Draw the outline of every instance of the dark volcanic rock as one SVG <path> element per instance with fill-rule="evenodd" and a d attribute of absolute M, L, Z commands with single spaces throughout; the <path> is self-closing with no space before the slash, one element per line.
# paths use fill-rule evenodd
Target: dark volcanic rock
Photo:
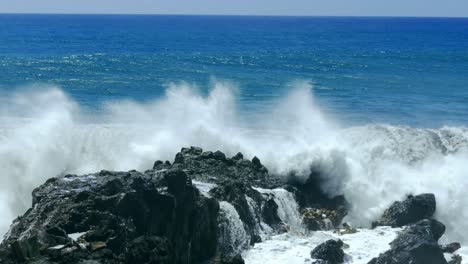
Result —
<path fill-rule="evenodd" d="M 403 263 L 422 264 L 446 264 L 447 262 L 444 257 L 441 249 L 437 242 L 445 231 L 445 226 L 436 220 L 432 219 L 425 219 L 405 228 L 401 234 L 396 239 L 390 243 L 391 249 L 382 254 L 376 258 L 372 259 L 368 264 L 399 264 Z"/>
<path fill-rule="evenodd" d="M 245 264 L 245 263 L 241 255 L 240 254 L 236 254 L 236 255 L 227 256 L 223 256 L 218 259 L 217 259 L 210 264 Z"/>
<path fill-rule="evenodd" d="M 252 212 L 247 197 L 254 197 L 254 202 L 262 203 L 263 199 L 261 194 L 242 182 L 238 181 L 224 181 L 210 191 L 210 195 L 218 200 L 228 202 L 233 205 L 244 225 L 244 227 L 251 240 L 246 242 L 251 245 L 261 241 L 257 226 L 260 220 L 254 212 Z M 223 245 L 219 245 L 219 251 L 222 253 L 230 253 L 225 251 L 227 245 Z M 226 238 L 220 237 L 220 241 L 226 241 Z"/>
<path fill-rule="evenodd" d="M 172 169 L 164 171 L 140 173 L 135 171 L 125 172 L 113 172 L 103 171 L 99 173 L 81 176 L 71 175 L 50 179 L 44 184 L 33 191 L 33 207 L 22 216 L 15 220 L 10 231 L 0 247 L 0 253 L 5 263 L 16 263 L 20 261 L 41 261 L 45 263 L 75 263 L 86 260 L 94 260 L 100 263 L 194 263 L 210 259 L 216 254 L 217 244 L 217 220 L 219 205 L 215 199 L 203 196 L 191 183 L 190 179 L 184 171 L 177 169 Z M 71 240 L 68 235 L 75 233 L 83 233 L 78 241 Z"/>
<path fill-rule="evenodd" d="M 80 176 L 70 175 L 52 178 L 33 191 L 33 207 L 15 220 L 0 247 L 0 259 L 2 263 L 10 264 L 22 262 L 40 264 L 85 263 L 102 264 L 159 263 L 163 264 L 198 263 L 243 263 L 240 251 L 270 235 L 291 230 L 287 223 L 283 223 L 278 214 L 294 204 L 291 194 L 271 188 L 284 187 L 298 198 L 301 207 L 331 208 L 326 212 L 339 212 L 335 209 L 343 204 L 344 199 L 330 199 L 322 193 L 314 177 L 305 183 L 301 182 L 287 184 L 277 177 L 271 176 L 256 156 L 250 162 L 240 153 L 229 159 L 223 152 L 204 152 L 200 147 L 182 148 L 172 162 L 155 161 L 153 169 L 143 173 L 135 171 L 123 172 L 102 171 L 98 173 Z M 342 215 L 338 213 L 331 221 L 341 222 Z"/>
<path fill-rule="evenodd" d="M 343 219 L 347 214 L 348 203 L 343 195 L 331 197 L 321 189 L 322 179 L 321 173 L 317 170 L 311 167 L 311 172 L 304 182 L 303 177 L 294 173 L 289 174 L 285 189 L 295 194 L 295 197 L 303 215 L 303 223 L 308 230 L 315 231 L 324 229 L 325 223 L 324 221 L 330 220 L 335 228 L 339 227 Z M 326 212 L 326 218 L 322 217 L 322 213 L 318 215 L 310 212 Z"/>
<path fill-rule="evenodd" d="M 456 255 L 452 255 L 450 262 L 449 260 L 448 263 L 449 264 L 462 264 L 462 257 L 460 255 L 454 254 Z"/>
<path fill-rule="evenodd" d="M 271 226 L 274 226 L 281 225 L 281 220 L 278 215 L 278 206 L 274 199 L 270 198 L 271 199 L 266 200 L 264 204 L 263 205 L 261 214 L 262 214 L 263 221 L 267 224 Z"/>
<path fill-rule="evenodd" d="M 247 161 L 240 152 L 232 158 L 228 158 L 221 152 L 204 152 L 199 147 L 183 148 L 176 156 L 173 165 L 169 162 L 155 161 L 153 169 L 143 173 L 135 171 L 123 172 L 102 171 L 98 173 L 80 176 L 68 175 L 50 179 L 33 191 L 33 206 L 22 216 L 15 220 L 0 247 L 0 259 L 7 264 L 22 262 L 37 263 L 104 263 L 108 264 L 121 263 L 205 263 L 217 260 L 221 263 L 244 263 L 239 254 L 239 244 L 248 246 L 261 241 L 262 231 L 277 232 L 283 224 L 278 216 L 278 208 L 274 194 L 268 195 L 263 194 L 253 187 L 266 188 L 282 186 L 282 181 L 270 176 L 257 157 Z M 233 206 L 241 221 L 246 234 L 246 241 L 238 241 L 239 237 L 222 237 L 231 232 L 223 232 L 221 228 L 230 228 L 232 219 L 222 219 L 223 214 L 232 217 L 232 212 L 220 212 L 219 201 L 224 201 Z M 197 189 L 198 183 L 191 180 L 213 183 L 206 189 Z M 234 239 L 239 243 L 230 244 Z M 264 222 L 272 228 L 266 228 Z"/>
<path fill-rule="evenodd" d="M 170 247 L 169 241 L 167 239 L 155 236 L 142 236 L 135 239 L 130 242 L 127 249 L 125 253 L 125 257 L 126 263 L 158 263 L 162 264 L 171 263 L 170 257 L 172 250 Z"/>
<path fill-rule="evenodd" d="M 316 259 L 313 263 L 312 261 L 312 264 L 331 264 L 331 263 L 325 260 L 319 259 L 317 261 Z"/>
<path fill-rule="evenodd" d="M 233 180 L 231 181 L 225 181 L 221 182 L 209 192 L 210 195 L 220 201 L 225 201 L 231 204 L 236 210 L 247 234 L 248 238 L 247 244 L 252 245 L 262 241 L 261 237 L 261 233 L 265 231 L 263 223 L 265 223 L 271 227 L 274 232 L 279 233 L 284 232 L 283 224 L 278 215 L 278 206 L 274 200 L 274 195 L 263 195 L 258 191 L 245 183 L 237 180 Z M 228 253 L 232 251 L 230 243 L 220 243 L 218 251 L 223 254 Z M 220 241 L 228 241 L 232 239 L 228 237 L 223 237 L 223 232 L 220 232 L 219 237 Z"/>
<path fill-rule="evenodd" d="M 378 226 L 384 226 L 401 227 L 405 225 L 411 224 L 423 219 L 432 217 L 435 212 L 436 208 L 436 202 L 434 194 L 421 194 L 415 196 L 409 195 L 407 199 L 401 202 L 399 201 L 394 202 L 384 213 L 381 219 L 373 223 L 373 227 Z"/>
<path fill-rule="evenodd" d="M 192 147 L 190 148 L 184 148 L 177 154 L 173 165 L 187 172 L 192 179 L 207 182 L 219 183 L 225 181 L 238 180 L 250 186 L 269 188 L 281 186 L 282 182 L 275 177 L 270 176 L 267 169 L 263 166 L 258 158 L 254 157 L 252 161 L 243 158 L 243 154 L 239 153 L 231 158 L 227 158 L 224 153 L 219 151 L 213 152 L 203 152 L 202 148 Z M 167 169 L 167 165 L 157 162 L 154 166 L 154 170 Z"/>
<path fill-rule="evenodd" d="M 346 211 L 342 208 L 337 210 L 325 209 L 310 208 L 306 208 L 301 211 L 302 217 L 302 222 L 305 228 L 311 231 L 326 230 L 330 230 L 336 228 L 341 224 L 342 220 L 346 215 Z"/>
<path fill-rule="evenodd" d="M 298 204 L 301 209 L 308 208 L 320 208 L 331 209 L 336 210 L 340 208 L 346 208 L 347 203 L 344 196 L 340 195 L 333 197 L 331 197 L 328 195 L 321 189 L 322 179 L 321 173 L 311 168 L 311 173 L 304 182 L 303 177 L 292 173 L 288 176 L 287 182 L 289 186 L 286 187 L 287 190 L 294 193 L 296 196 Z"/>
<path fill-rule="evenodd" d="M 459 249 L 461 248 L 461 244 L 457 242 L 454 242 L 449 244 L 441 246 L 441 248 L 442 252 L 447 253 L 453 253 Z"/>
<path fill-rule="evenodd" d="M 311 255 L 312 258 L 321 260 L 326 261 L 325 263 L 333 264 L 337 264 L 345 262 L 344 261 L 344 253 L 342 249 L 344 243 L 340 240 L 335 240 L 331 239 L 319 245 L 315 248 L 312 250 Z M 324 263 L 322 262 L 315 262 L 318 263 Z"/>

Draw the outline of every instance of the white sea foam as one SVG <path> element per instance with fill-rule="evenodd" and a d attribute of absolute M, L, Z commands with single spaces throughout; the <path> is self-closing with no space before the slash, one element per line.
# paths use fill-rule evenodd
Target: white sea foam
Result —
<path fill-rule="evenodd" d="M 468 229 L 468 199 L 464 196 L 468 185 L 468 129 L 460 127 L 446 127 L 438 129 L 417 129 L 409 127 L 382 125 L 373 125 L 343 128 L 324 113 L 317 105 L 307 84 L 301 84 L 287 96 L 279 101 L 270 113 L 258 114 L 256 118 L 245 121 L 236 108 L 235 94 L 230 86 L 222 83 L 216 83 L 207 97 L 197 93 L 187 84 L 170 85 L 164 97 L 147 103 L 138 103 L 130 101 L 110 102 L 102 106 L 102 112 L 89 114 L 57 88 L 29 90 L 1 98 L 0 115 L 0 208 L 2 215 L 0 222 L 0 232 L 4 233 L 14 217 L 24 212 L 30 205 L 32 189 L 42 183 L 48 178 L 63 173 L 88 173 L 104 169 L 115 170 L 148 169 L 156 159 L 171 159 L 181 147 L 195 145 L 211 150 L 218 149 L 232 155 L 240 151 L 250 158 L 256 154 L 272 173 L 282 174 L 294 169 L 298 175 L 307 175 L 311 167 L 321 173 L 324 182 L 322 188 L 331 195 L 344 194 L 352 206 L 348 221 L 367 227 L 392 201 L 403 198 L 407 193 L 434 192 L 438 201 L 437 217 L 447 225 L 446 239 L 468 243 L 463 233 Z"/>
<path fill-rule="evenodd" d="M 302 237 L 288 233 L 283 234 L 272 237 L 272 239 L 256 245 L 242 254 L 246 264 L 260 264 L 268 260 L 268 263 L 276 264 L 289 263 L 313 263 L 310 254 L 311 250 L 320 244 L 330 239 L 340 239 L 347 245 L 344 250 L 345 254 L 345 263 L 354 264 L 366 264 L 373 258 L 390 248 L 389 243 L 396 237 L 397 233 L 400 229 L 393 229 L 389 227 L 380 227 L 372 230 L 363 229 L 356 233 L 342 236 L 335 234 L 331 231 L 319 231 L 308 237 Z"/>

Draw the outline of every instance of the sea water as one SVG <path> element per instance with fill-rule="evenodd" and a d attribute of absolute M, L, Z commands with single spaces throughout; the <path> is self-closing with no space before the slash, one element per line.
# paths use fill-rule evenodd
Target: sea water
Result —
<path fill-rule="evenodd" d="M 196 145 L 208 150 L 220 150 L 231 156 L 240 151 L 248 158 L 258 156 L 272 174 L 283 175 L 293 170 L 304 177 L 312 170 L 321 172 L 323 190 L 331 196 L 343 193 L 351 205 L 348 221 L 357 226 L 368 227 L 390 203 L 410 193 L 433 192 L 437 199 L 436 217 L 448 226 L 444 241 L 458 240 L 467 245 L 468 201 L 465 194 L 468 187 L 468 19 L 455 18 L 270 17 L 83 15 L 0 15 L 0 213 L 0 233 L 5 233 L 12 220 L 31 206 L 31 191 L 48 178 L 65 173 L 88 173 L 104 169 L 113 170 L 148 169 L 156 159 L 170 160 L 181 147 Z"/>

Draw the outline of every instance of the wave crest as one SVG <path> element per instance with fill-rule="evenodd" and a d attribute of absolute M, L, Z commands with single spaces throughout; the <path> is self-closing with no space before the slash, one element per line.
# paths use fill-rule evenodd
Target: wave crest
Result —
<path fill-rule="evenodd" d="M 273 174 L 284 175 L 293 170 L 299 175 L 308 176 L 311 169 L 320 171 L 323 182 L 322 188 L 330 195 L 344 194 L 352 206 L 348 220 L 361 225 L 367 225 L 379 215 L 393 201 L 401 198 L 408 193 L 434 192 L 438 202 L 437 216 L 447 225 L 450 239 L 464 240 L 458 230 L 467 230 L 468 202 L 464 197 L 464 191 L 467 187 L 468 129 L 463 127 L 445 127 L 438 129 L 427 129 L 385 125 L 370 125 L 344 128 L 322 111 L 315 102 L 310 87 L 307 83 L 300 84 L 286 97 L 278 100 L 271 111 L 247 118 L 241 114 L 236 103 L 235 89 L 226 83 L 215 83 L 207 96 L 195 92 L 193 87 L 184 83 L 171 85 L 162 98 L 146 103 L 128 101 L 108 102 L 102 106 L 102 111 L 91 112 L 83 109 L 58 88 L 39 89 L 8 95 L 0 111 L 1 124 L 0 131 L 0 210 L 7 214 L 0 223 L 0 232 L 5 232 L 12 219 L 30 206 L 30 191 L 51 176 L 67 173 L 88 173 L 104 169 L 112 170 L 149 169 L 155 159 L 171 159 L 181 147 L 194 145 L 213 150 L 220 150 L 231 156 L 241 150 L 247 158 L 257 155 Z"/>

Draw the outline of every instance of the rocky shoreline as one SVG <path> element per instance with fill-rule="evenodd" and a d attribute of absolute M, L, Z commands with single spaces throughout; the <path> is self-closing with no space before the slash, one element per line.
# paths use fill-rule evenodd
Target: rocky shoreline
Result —
<path fill-rule="evenodd" d="M 104 263 L 159 263 L 163 264 L 176 263 L 244 263 L 241 252 L 275 235 L 288 232 L 309 235 L 318 230 L 335 230 L 345 235 L 358 231 L 342 221 L 346 215 L 347 201 L 341 196 L 330 198 L 321 191 L 319 172 L 312 172 L 306 181 L 302 181 L 292 173 L 286 177 L 272 176 L 258 158 L 245 159 L 241 153 L 229 158 L 219 151 L 212 152 L 192 147 L 182 149 L 175 157 L 173 162 L 156 161 L 153 168 L 144 172 L 133 171 L 125 172 L 102 171 L 98 173 L 85 175 L 68 175 L 52 178 L 34 190 L 32 208 L 14 221 L 0 246 L 0 263 L 87 263 L 91 264 Z M 461 258 L 455 253 L 447 263 L 443 253 L 453 253 L 461 246 L 455 242 L 448 245 L 439 245 L 438 241 L 445 231 L 445 225 L 432 218 L 436 209 L 436 198 L 431 194 L 421 194 L 396 202 L 386 210 L 381 218 L 373 223 L 373 227 L 382 226 L 405 227 L 385 252 L 375 252 L 375 257 L 368 264 L 412 263 L 417 264 L 461 263 Z M 311 262 L 316 263 L 346 263 L 342 242 L 333 240 L 311 249 Z"/>

